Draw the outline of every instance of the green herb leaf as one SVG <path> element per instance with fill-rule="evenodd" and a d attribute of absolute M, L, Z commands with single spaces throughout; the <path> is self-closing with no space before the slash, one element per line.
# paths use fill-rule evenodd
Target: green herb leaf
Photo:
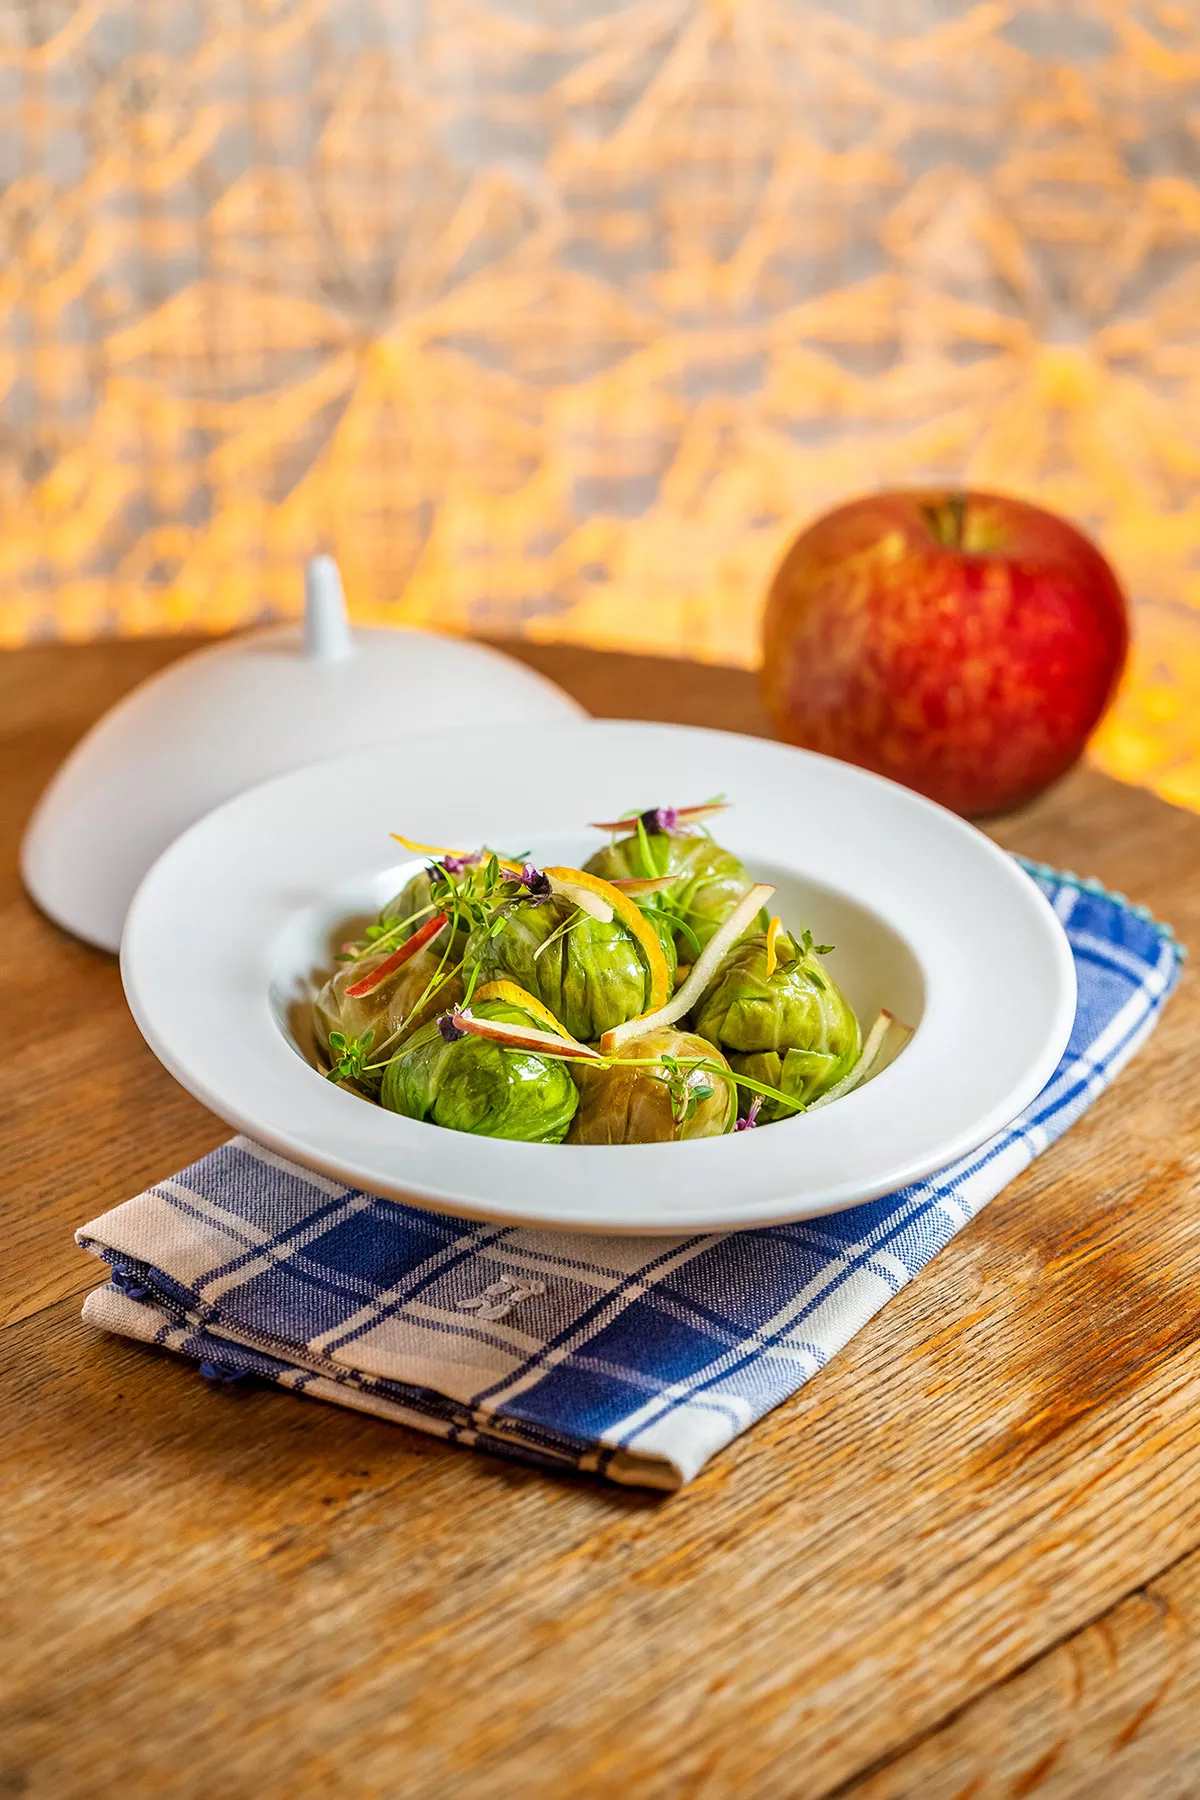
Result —
<path fill-rule="evenodd" d="M 639 814 L 636 823 L 636 831 L 643 877 L 652 879 L 656 877 L 658 873 L 656 862 L 651 850 L 649 838 L 643 820 Z"/>

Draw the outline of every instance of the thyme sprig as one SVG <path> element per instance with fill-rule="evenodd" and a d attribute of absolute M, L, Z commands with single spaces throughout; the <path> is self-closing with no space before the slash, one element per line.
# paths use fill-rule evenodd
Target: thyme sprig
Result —
<path fill-rule="evenodd" d="M 677 1056 L 667 1052 L 652 1070 L 650 1078 L 666 1086 L 671 1103 L 673 1121 L 680 1126 L 691 1121 L 701 1101 L 711 1098 L 716 1090 L 710 1083 L 694 1081 L 695 1069 L 685 1070 Z"/>
<path fill-rule="evenodd" d="M 375 1034 L 373 1029 L 369 1029 L 358 1037 L 348 1037 L 339 1030 L 329 1033 L 329 1046 L 331 1054 L 331 1065 L 327 1073 L 327 1079 L 336 1082 L 359 1080 L 369 1069 L 369 1053 Z"/>
<path fill-rule="evenodd" d="M 684 1069 L 699 1070 L 736 1088 L 743 1088 L 757 1095 L 784 1105 L 792 1111 L 801 1112 L 808 1110 L 808 1104 L 772 1086 L 718 1064 L 710 1059 L 702 1057 L 677 1057 L 669 1054 L 651 1058 L 611 1058 L 590 1067 L 644 1067 L 652 1069 L 670 1065 L 672 1075 Z"/>

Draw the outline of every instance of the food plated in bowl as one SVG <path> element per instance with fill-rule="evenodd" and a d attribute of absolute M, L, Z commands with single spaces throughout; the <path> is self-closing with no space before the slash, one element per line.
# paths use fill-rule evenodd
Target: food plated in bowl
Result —
<path fill-rule="evenodd" d="M 454 1130 L 533 1143 L 620 1144 L 679 1142 L 754 1129 L 843 1097 L 894 1059 L 912 1031 L 883 1011 L 864 1042 L 856 1015 L 822 960 L 833 951 L 804 926 L 790 932 L 770 909 L 776 887 L 755 881 L 738 857 L 715 840 L 708 823 L 728 809 L 717 800 L 681 809 L 652 806 L 591 827 L 611 837 L 582 867 L 537 865 L 484 847 L 471 852 L 396 840 L 432 858 L 387 902 L 359 940 L 346 941 L 313 1006 L 314 1037 L 328 1078 L 398 1114 Z"/>
<path fill-rule="evenodd" d="M 1074 1011 L 1074 969 L 1063 929 L 1030 879 L 978 831 L 923 799 L 858 769 L 762 740 L 671 726 L 594 722 L 551 727 L 454 729 L 422 742 L 318 763 L 240 796 L 192 828 L 157 863 L 134 900 L 121 952 L 129 1005 L 154 1051 L 190 1090 L 239 1131 L 338 1184 L 500 1223 L 650 1235 L 738 1228 L 818 1215 L 885 1193 L 962 1155 L 1013 1119 L 1047 1081 L 1066 1043 Z M 654 1142 L 534 1142 L 445 1128 L 365 1100 L 322 1074 L 312 1005 L 336 967 L 342 1004 L 356 979 L 333 959 L 439 859 L 389 842 L 390 827 L 418 842 L 463 848 L 491 844 L 538 871 L 578 870 L 637 833 L 588 831 L 586 820 L 610 822 L 625 801 L 734 795 L 714 834 L 752 883 L 774 888 L 767 914 L 835 949 L 813 966 L 829 974 L 867 1036 L 881 1011 L 915 1029 L 891 1065 L 835 1102 L 771 1120 L 770 1127 Z M 770 1054 L 735 1045 L 736 999 L 729 982 L 712 986 L 707 1004 L 730 1039 L 724 1058 Z M 424 1106 L 442 1075 L 413 1070 L 408 1107 Z M 360 1038 L 365 1015 L 343 1012 L 325 1029 Z M 594 1108 L 580 1080 L 569 1130 Z M 668 1028 L 716 1028 L 692 1011 Z M 639 879 L 607 862 L 597 879 Z M 596 1013 L 578 1031 L 619 1029 Z M 508 975 L 487 966 L 478 988 Z M 694 936 L 714 938 L 705 918 Z"/>

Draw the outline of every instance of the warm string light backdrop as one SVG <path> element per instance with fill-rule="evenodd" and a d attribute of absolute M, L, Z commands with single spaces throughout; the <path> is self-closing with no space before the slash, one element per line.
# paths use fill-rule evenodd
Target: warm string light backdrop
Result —
<path fill-rule="evenodd" d="M 210 0 L 179 7 L 162 0 L 0 0 L 0 357 L 3 363 L 2 638 L 223 627 L 296 608 L 301 557 L 322 546 L 339 556 L 357 616 L 550 637 L 752 664 L 765 580 L 792 530 L 831 501 L 879 483 L 950 477 L 1037 497 L 1099 533 L 1138 604 L 1137 668 L 1097 750 L 1107 768 L 1200 807 L 1200 14 L 1193 0 L 826 0 Z"/>

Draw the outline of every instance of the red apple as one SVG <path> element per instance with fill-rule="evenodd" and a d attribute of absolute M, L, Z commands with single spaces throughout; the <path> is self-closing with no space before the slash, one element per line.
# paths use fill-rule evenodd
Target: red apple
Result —
<path fill-rule="evenodd" d="M 1073 765 L 1113 694 L 1127 651 L 1127 622 L 1123 592 L 1102 554 L 1070 524 L 1027 502 L 994 494 L 939 492 L 885 492 L 838 507 L 803 532 L 786 554 L 770 589 L 765 620 L 763 685 L 774 728 L 784 739 L 876 770 L 970 816 L 1000 813 L 1029 800 Z"/>

